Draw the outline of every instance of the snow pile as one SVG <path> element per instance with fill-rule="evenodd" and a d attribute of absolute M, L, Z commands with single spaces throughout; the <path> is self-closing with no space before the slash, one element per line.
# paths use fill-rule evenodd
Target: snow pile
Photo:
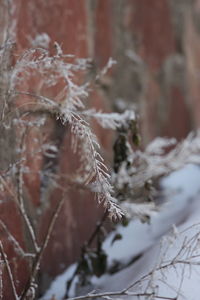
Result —
<path fill-rule="evenodd" d="M 41 299 L 42 300 L 49 300 L 53 298 L 51 297 L 55 297 L 57 299 L 63 299 L 64 295 L 65 297 L 66 289 L 66 284 L 67 280 L 71 278 L 76 268 L 76 264 L 72 264 L 64 273 L 56 277 L 56 278 L 52 283 L 50 288 Z M 70 292 L 74 293 L 74 291 L 72 291 Z M 72 288 L 71 288 L 72 290 L 74 289 Z"/>
<path fill-rule="evenodd" d="M 193 225 L 198 223 L 200 218 L 199 210 L 200 206 L 200 166 L 188 165 L 182 169 L 173 173 L 162 180 L 161 184 L 168 200 L 162 207 L 159 213 L 152 216 L 150 224 L 143 224 L 138 220 L 131 221 L 127 227 L 118 226 L 116 231 L 111 233 L 105 241 L 103 247 L 108 256 L 108 269 L 118 262 L 126 267 L 120 271 L 113 274 L 105 274 L 99 278 L 93 277 L 92 282 L 93 285 L 91 289 L 102 292 L 109 291 L 118 291 L 127 287 L 135 282 L 140 281 L 139 287 L 136 283 L 130 291 L 137 293 L 153 293 L 165 297 L 176 297 L 180 300 L 188 299 L 193 300 L 199 300 L 199 279 L 198 268 L 200 253 L 200 249 L 198 252 L 200 225 Z M 42 299 L 47 300 L 54 294 L 57 300 L 62 299 L 65 293 L 66 282 L 70 277 L 75 267 L 74 265 L 54 281 L 50 289 Z M 116 234 L 122 235 L 122 239 L 112 242 Z M 137 299 L 135 296 L 120 296 L 120 298 Z M 160 239 L 165 235 L 171 231 L 172 234 Z M 147 299 L 142 296 L 141 300 Z"/>

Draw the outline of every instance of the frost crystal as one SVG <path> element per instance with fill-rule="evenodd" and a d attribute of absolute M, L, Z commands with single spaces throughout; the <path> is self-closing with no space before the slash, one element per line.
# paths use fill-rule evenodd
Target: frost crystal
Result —
<path fill-rule="evenodd" d="M 90 124 L 90 118 L 94 118 L 102 127 L 107 128 L 116 129 L 120 127 L 126 127 L 128 122 L 136 118 L 133 112 L 126 111 L 122 114 L 114 113 L 106 113 L 92 109 L 86 109 L 85 99 L 89 96 L 90 83 L 85 82 L 85 74 L 87 70 L 91 65 L 91 60 L 87 59 L 77 59 L 73 56 L 64 54 L 59 44 L 55 42 L 55 55 L 51 56 L 48 50 L 50 40 L 47 34 L 39 34 L 32 43 L 35 48 L 25 51 L 18 59 L 15 65 L 10 72 L 10 94 L 16 97 L 21 96 L 27 98 L 27 105 L 25 102 L 19 109 L 19 114 L 23 115 L 40 112 L 41 120 L 27 118 L 15 118 L 14 123 L 19 126 L 31 127 L 42 126 L 46 120 L 43 115 L 49 114 L 54 117 L 63 124 L 70 128 L 72 135 L 72 147 L 80 162 L 79 173 L 79 178 L 82 177 L 82 184 L 95 190 L 97 201 L 103 204 L 113 218 L 121 217 L 122 213 L 113 194 L 113 188 L 110 181 L 110 176 L 108 170 L 100 153 L 100 146 L 96 135 L 93 131 Z M 50 89 L 55 86 L 60 85 L 58 93 L 50 98 L 45 95 L 28 91 L 18 90 L 22 82 L 26 85 L 33 78 L 37 78 L 41 80 L 39 86 L 40 90 Z M 45 157 L 52 158 L 57 156 L 59 150 L 55 145 L 43 144 L 40 150 Z M 112 66 L 115 63 L 111 58 L 97 77 L 103 76 Z M 56 93 L 52 90 L 52 95 Z"/>

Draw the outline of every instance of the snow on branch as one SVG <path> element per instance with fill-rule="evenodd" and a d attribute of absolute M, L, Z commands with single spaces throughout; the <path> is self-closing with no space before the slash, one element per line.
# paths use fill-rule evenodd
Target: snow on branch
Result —
<path fill-rule="evenodd" d="M 116 129 L 120 127 L 126 127 L 131 121 L 135 120 L 135 116 L 134 112 L 126 111 L 122 114 L 114 113 L 107 113 L 99 112 L 94 109 L 86 109 L 85 101 L 89 95 L 90 82 L 85 82 L 85 74 L 91 66 L 91 59 L 77 59 L 73 56 L 64 54 L 59 44 L 55 42 L 55 55 L 51 56 L 48 50 L 44 48 L 38 47 L 26 50 L 18 59 L 16 63 L 9 72 L 9 94 L 16 98 L 21 96 L 27 97 L 27 101 L 19 106 L 18 111 L 24 111 L 30 113 L 39 111 L 50 114 L 70 128 L 73 136 L 73 141 L 72 145 L 73 149 L 80 157 L 81 164 L 80 168 L 83 172 L 84 184 L 89 185 L 96 194 L 99 203 L 104 203 L 105 208 L 109 210 L 111 217 L 120 218 L 123 214 L 117 203 L 118 202 L 113 195 L 113 188 L 110 181 L 110 176 L 108 170 L 100 153 L 100 147 L 98 140 L 89 123 L 89 118 L 94 118 L 102 127 L 107 128 Z M 46 88 L 50 88 L 60 84 L 59 92 L 50 98 L 45 95 L 28 91 L 19 91 L 20 84 L 27 82 L 36 77 L 39 78 L 39 89 Z M 108 63 L 97 76 L 96 79 L 104 75 L 116 62 L 109 58 Z M 46 155 L 52 155 L 51 151 L 44 149 Z M 28 100 L 32 98 L 31 102 Z"/>
<path fill-rule="evenodd" d="M 64 54 L 60 46 L 55 42 L 55 55 L 51 56 L 48 50 L 39 47 L 27 50 L 18 59 L 15 65 L 7 71 L 6 75 L 9 80 L 5 94 L 9 98 L 8 102 L 19 97 L 25 98 L 24 103 L 17 107 L 16 115 L 13 119 L 13 125 L 39 127 L 45 124 L 45 118 L 32 121 L 21 118 L 20 112 L 25 113 L 40 112 L 49 114 L 71 130 L 72 136 L 72 148 L 80 163 L 79 174 L 82 179 L 82 184 L 94 192 L 98 203 L 102 203 L 107 211 L 111 218 L 121 218 L 124 210 L 131 217 L 135 217 L 146 222 L 157 209 L 152 199 L 156 193 L 152 182 L 160 177 L 180 168 L 186 164 L 191 163 L 200 164 L 200 131 L 195 134 L 191 133 L 185 140 L 178 144 L 174 139 L 157 138 L 148 145 L 144 151 L 132 149 L 129 140 L 130 130 L 134 140 L 138 140 L 137 119 L 134 112 L 127 110 L 121 114 L 98 111 L 93 108 L 88 109 L 85 100 L 89 97 L 90 83 L 85 81 L 85 74 L 91 63 L 89 59 L 77 59 L 73 56 Z M 1 228 L 6 232 L 16 251 L 22 256 L 31 256 L 34 260 L 32 271 L 28 284 L 24 291 L 21 299 L 25 299 L 35 281 L 42 257 L 51 235 L 55 223 L 64 202 L 64 198 L 59 202 L 51 220 L 46 237 L 41 247 L 37 243 L 36 234 L 27 214 L 24 203 L 23 194 L 23 175 L 25 171 L 20 164 L 24 160 L 22 156 L 18 164 L 13 165 L 13 169 L 18 169 L 18 196 L 11 191 L 4 177 L 0 175 L 0 180 L 3 186 L 13 197 L 24 220 L 32 240 L 35 252 L 31 254 L 25 253 L 3 222 L 0 221 Z M 99 141 L 90 124 L 90 119 L 95 119 L 102 127 L 117 130 L 119 134 L 118 146 L 124 150 L 114 173 L 110 174 L 102 156 Z M 121 291 L 96 294 L 92 293 L 72 299 L 105 298 L 110 299 L 111 296 L 145 296 L 150 298 L 171 299 L 160 295 L 155 295 L 154 291 L 137 293 L 130 292 L 132 285 Z M 47 143 L 42 145 L 39 151 L 48 158 L 56 158 L 60 149 L 53 144 Z M 9 264 L 2 245 L 0 243 L 0 252 L 7 269 L 14 296 L 18 298 Z M 19 87 L 22 82 L 26 87 L 26 81 L 29 85 L 32 78 L 38 78 L 39 83 L 35 91 L 20 91 Z M 103 70 L 96 76 L 96 80 L 103 76 L 115 62 L 111 58 Z M 56 86 L 61 88 L 50 97 L 46 96 L 44 91 Z M 179 264 L 183 261 L 181 257 L 176 256 L 173 261 L 173 265 Z M 172 261 L 159 266 L 160 270 L 172 266 Z M 189 260 L 193 257 L 188 256 L 184 260 L 184 264 L 199 263 Z M 48 37 L 41 36 L 37 43 L 42 44 L 44 39 L 48 43 Z M 2 115 L 2 121 L 5 121 L 6 113 Z M 24 154 L 23 146 L 19 153 Z M 2 50 L 0 49 L 0 57 L 2 61 Z M 156 269 L 146 277 L 150 277 Z M 29 107 L 34 105 L 34 111 Z M 192 245 L 188 243 L 191 249 Z"/>
<path fill-rule="evenodd" d="M 126 202 L 122 202 L 120 206 L 121 206 L 126 216 L 130 218 L 137 218 L 141 220 L 143 222 L 149 222 L 151 215 L 157 211 L 157 209 L 154 203 L 134 203 L 128 202 L 124 201 Z"/>
<path fill-rule="evenodd" d="M 190 133 L 186 139 L 179 143 L 175 143 L 174 139 L 169 140 L 159 138 L 154 140 L 150 145 L 148 145 L 144 153 L 140 152 L 133 154 L 133 160 L 141 160 L 141 164 L 139 168 L 138 168 L 141 174 L 137 173 L 135 177 L 137 182 L 141 181 L 139 177 L 142 175 L 144 179 L 142 180 L 147 180 L 153 177 L 154 178 L 160 176 L 165 175 L 171 172 L 179 169 L 186 164 L 192 163 L 196 164 L 200 163 L 200 131 L 197 131 L 197 133 Z M 175 147 L 171 151 L 167 151 L 167 148 L 172 146 L 175 145 Z M 142 172 L 142 165 L 146 167 L 144 172 Z"/>
<path fill-rule="evenodd" d="M 138 196 L 138 191 L 149 185 L 150 181 L 179 168 L 188 163 L 200 163 L 199 154 L 200 150 L 199 143 L 199 132 L 195 137 L 192 133 L 181 143 L 177 145 L 174 139 L 170 139 L 158 138 L 148 145 L 144 151 L 130 151 L 125 162 L 121 164 L 117 174 L 113 174 L 111 178 L 100 152 L 100 147 L 98 140 L 89 123 L 91 118 L 95 119 L 102 127 L 122 131 L 121 139 L 123 140 L 123 134 L 127 132 L 131 127 L 136 127 L 136 116 L 134 112 L 127 110 L 122 114 L 97 111 L 93 108 L 87 109 L 85 101 L 89 97 L 90 83 L 85 81 L 85 76 L 87 69 L 91 67 L 91 59 L 77 59 L 73 56 L 64 54 L 60 46 L 55 42 L 55 53 L 52 57 L 47 49 L 39 47 L 26 50 L 18 59 L 15 65 L 9 72 L 10 80 L 8 92 L 16 97 L 21 95 L 34 98 L 31 103 L 27 101 L 24 105 L 31 104 L 37 108 L 50 113 L 65 125 L 69 126 L 73 135 L 73 149 L 80 157 L 81 166 L 80 167 L 83 177 L 83 183 L 91 188 L 97 195 L 98 202 L 103 202 L 106 208 L 110 210 L 112 216 L 120 217 L 122 212 L 119 206 L 119 198 L 116 196 L 118 191 L 122 192 L 124 200 L 131 202 L 136 198 L 145 203 L 144 215 L 146 216 L 149 208 L 149 215 L 154 206 L 146 204 L 143 196 Z M 35 93 L 31 91 L 19 91 L 18 88 L 20 83 L 31 79 L 34 76 L 38 76 L 41 80 L 40 85 L 40 89 L 55 86 L 61 83 L 59 92 L 50 98 L 45 95 Z M 111 58 L 106 65 L 96 78 L 103 76 L 115 63 Z M 141 207 L 136 207 L 130 211 L 135 215 L 141 215 Z M 52 155 L 51 151 L 46 151 L 46 155 Z M 139 136 L 133 132 L 134 138 Z M 167 150 L 172 147 L 175 147 L 170 151 Z"/>
<path fill-rule="evenodd" d="M 152 201 L 156 195 L 156 191 L 152 183 L 161 177 L 181 168 L 182 167 L 187 164 L 200 164 L 200 130 L 195 133 L 190 133 L 186 139 L 179 143 L 177 143 L 175 139 L 157 138 L 148 145 L 144 151 L 139 150 L 130 152 L 126 160 L 122 162 L 117 173 L 112 173 L 112 182 L 117 193 L 122 201 L 121 206 L 130 215 L 133 217 L 138 217 L 142 220 L 144 220 L 157 210 Z"/>
<path fill-rule="evenodd" d="M 126 183 L 132 188 L 136 189 L 144 186 L 145 182 L 149 180 L 158 178 L 159 176 L 166 175 L 171 172 L 179 169 L 185 165 L 190 163 L 199 164 L 200 162 L 200 130 L 196 133 L 190 133 L 186 139 L 179 143 L 176 143 L 175 139 L 157 138 L 148 145 L 144 151 L 139 150 L 131 153 L 128 159 L 131 163 L 131 168 L 126 169 L 124 164 L 122 164 L 117 176 L 115 174 L 115 183 L 119 188 Z M 174 148 L 169 151 L 166 149 L 173 146 Z"/>
<path fill-rule="evenodd" d="M 135 121 L 136 119 L 134 111 L 131 111 L 127 110 L 123 113 L 122 114 L 116 113 L 104 113 L 100 111 L 96 111 L 95 109 L 91 109 L 83 112 L 84 115 L 92 118 L 96 119 L 99 124 L 104 128 L 116 129 L 121 127 L 125 127 L 126 128 L 131 121 Z"/>
<path fill-rule="evenodd" d="M 120 218 L 123 214 L 121 210 L 116 203 L 118 201 L 112 196 L 113 188 L 109 181 L 110 176 L 107 168 L 104 163 L 103 159 L 98 150 L 99 150 L 100 146 L 97 140 L 96 135 L 92 132 L 90 127 L 88 123 L 78 115 L 73 114 L 71 120 L 71 130 L 75 137 L 82 141 L 81 146 L 81 160 L 82 164 L 86 164 L 86 168 L 87 176 L 86 184 L 90 183 L 92 190 L 96 193 L 98 202 L 100 203 L 103 202 L 106 208 L 110 212 L 110 216 L 113 217 Z M 74 150 L 78 149 L 77 148 L 77 142 L 76 139 L 73 143 Z"/>

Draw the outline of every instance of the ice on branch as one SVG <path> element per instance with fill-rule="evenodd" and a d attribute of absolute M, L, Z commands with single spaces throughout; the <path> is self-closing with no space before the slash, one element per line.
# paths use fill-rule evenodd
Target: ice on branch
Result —
<path fill-rule="evenodd" d="M 40 33 L 42 34 L 37 34 L 34 39 L 30 39 L 30 41 L 33 47 L 41 47 L 47 49 L 49 48 L 49 45 L 51 40 L 48 34 L 46 33 Z"/>
<path fill-rule="evenodd" d="M 69 128 L 72 134 L 72 147 L 80 162 L 80 166 L 77 172 L 82 179 L 82 184 L 92 188 L 96 195 L 97 201 L 103 204 L 112 217 L 118 218 L 122 216 L 122 212 L 113 194 L 113 188 L 110 181 L 110 176 L 100 152 L 100 146 L 96 135 L 93 131 L 89 122 L 91 118 L 95 118 L 100 125 L 105 128 L 117 129 L 119 127 L 126 127 L 129 122 L 136 119 L 134 113 L 126 110 L 123 114 L 98 112 L 94 109 L 86 109 L 86 105 L 85 100 L 89 97 L 90 83 L 85 80 L 88 70 L 91 66 L 91 59 L 77 59 L 73 56 L 64 54 L 59 44 L 55 42 L 55 53 L 52 57 L 46 47 L 41 48 L 43 42 L 49 42 L 46 35 L 37 36 L 34 42 L 37 47 L 28 50 L 18 58 L 17 62 L 10 72 L 10 93 L 17 97 L 22 96 L 27 98 L 27 106 L 25 102 L 19 109 L 21 114 L 40 111 L 43 115 L 47 113 L 55 117 L 56 120 Z M 23 91 L 19 90 L 20 83 L 30 82 L 31 78 L 36 78 L 40 79 L 39 89 L 42 91 L 58 85 L 60 86 L 60 90 L 56 94 L 52 89 L 52 96 L 48 97 L 42 93 L 38 94 L 31 91 Z M 42 148 L 42 152 L 47 157 L 56 157 L 58 150 L 51 145 L 45 144 Z M 110 58 L 107 64 L 96 78 L 103 76 L 112 67 L 115 62 Z M 22 118 L 18 125 L 26 124 L 26 120 Z M 32 121 L 28 121 L 31 125 L 35 126 Z"/>
<path fill-rule="evenodd" d="M 114 178 L 116 185 L 120 188 L 126 183 L 128 184 L 130 189 L 135 189 L 143 187 L 148 180 L 155 179 L 160 176 L 165 175 L 184 166 L 186 164 L 192 163 L 196 164 L 200 163 L 200 130 L 196 134 L 194 133 L 189 134 L 187 138 L 181 142 L 176 144 L 174 139 L 157 138 L 148 145 L 144 151 L 139 150 L 132 153 L 128 158 L 131 163 L 131 167 L 127 169 L 122 165 L 118 173 Z M 169 152 L 168 148 L 173 146 L 173 147 Z"/>
<path fill-rule="evenodd" d="M 20 109 L 24 114 L 23 106 L 28 107 L 28 113 L 33 111 L 51 114 L 52 116 L 70 129 L 72 134 L 72 147 L 80 162 L 80 166 L 77 171 L 80 182 L 95 192 L 98 203 L 103 203 L 113 216 L 121 217 L 122 213 L 119 203 L 124 200 L 135 203 L 147 203 L 153 199 L 155 191 L 153 188 L 152 182 L 161 176 L 179 168 L 188 163 L 200 163 L 199 154 L 200 150 L 199 141 L 199 133 L 190 135 L 181 143 L 176 145 L 175 139 L 168 139 L 158 138 L 148 145 L 144 151 L 137 150 L 133 152 L 130 145 L 128 137 L 130 130 L 133 141 L 138 140 L 139 136 L 137 130 L 137 119 L 134 112 L 126 110 L 122 114 L 97 111 L 93 108 L 88 108 L 86 103 L 91 87 L 90 82 L 86 81 L 87 70 L 91 67 L 91 59 L 77 59 L 73 56 L 64 54 L 60 46 L 55 42 L 55 53 L 52 57 L 47 49 L 41 48 L 36 48 L 28 50 L 18 58 L 16 65 L 9 71 L 10 78 L 9 93 L 16 97 L 22 95 L 27 98 L 27 106 L 23 105 Z M 117 172 L 112 174 L 111 178 L 108 170 L 101 155 L 100 147 L 97 137 L 90 124 L 91 118 L 96 120 L 103 128 L 117 129 L 120 136 L 118 146 L 122 146 L 125 161 L 119 162 L 116 168 Z M 30 81 L 32 77 L 40 78 L 40 91 L 56 86 L 60 87 L 56 94 L 52 90 L 52 97 L 47 97 L 44 93 L 36 94 L 31 91 L 22 91 L 18 90 L 19 84 L 22 82 Z M 104 75 L 112 66 L 115 63 L 111 58 L 106 65 L 96 78 Z M 45 155 L 49 157 L 53 157 L 57 155 L 56 149 L 42 149 Z M 141 215 L 141 207 L 136 207 L 131 211 L 134 216 Z M 147 215 L 146 208 L 154 210 L 153 206 L 145 204 L 144 216 Z M 35 108 L 30 110 L 30 105 Z M 27 121 L 22 119 L 22 124 Z"/>
<path fill-rule="evenodd" d="M 135 203 L 127 202 L 123 202 L 122 201 L 121 206 L 126 216 L 130 218 L 135 218 L 139 219 L 143 222 L 149 222 L 149 221 L 151 217 L 157 210 L 157 209 L 154 203 Z"/>
<path fill-rule="evenodd" d="M 104 128 L 116 129 L 121 127 L 125 127 L 126 128 L 131 121 L 135 121 L 136 119 L 134 111 L 127 110 L 123 113 L 122 114 L 116 113 L 104 113 L 101 111 L 96 111 L 95 109 L 91 109 L 83 112 L 84 115 L 89 117 L 92 118 L 96 119 L 99 124 Z"/>
<path fill-rule="evenodd" d="M 96 136 L 91 130 L 91 128 L 87 122 L 77 114 L 76 115 L 72 115 L 70 128 L 74 136 L 73 144 L 73 148 L 75 152 L 79 148 L 80 157 L 82 169 L 84 171 L 86 171 L 85 184 L 90 184 L 92 187 L 92 189 L 96 194 L 97 199 L 99 203 L 104 203 L 104 205 L 108 210 L 112 218 L 113 217 L 117 216 L 117 218 L 122 216 L 122 212 L 116 203 L 118 201 L 112 196 L 113 188 L 110 183 L 110 176 L 108 170 L 100 153 L 99 152 L 100 145 L 99 144 Z M 81 146 L 80 144 L 78 148 L 78 141 L 82 141 Z"/>
<path fill-rule="evenodd" d="M 129 216 L 134 217 L 138 217 L 142 220 L 149 218 L 156 209 L 154 204 L 154 199 L 157 195 L 157 192 L 153 184 L 160 179 L 159 178 L 181 168 L 187 164 L 200 164 L 200 131 L 189 134 L 187 138 L 178 144 L 175 139 L 157 138 L 148 145 L 144 151 L 138 150 L 134 152 L 132 151 L 121 165 L 117 173 L 112 173 L 112 182 L 119 200 L 122 201 L 121 206 L 124 211 L 127 211 Z"/>

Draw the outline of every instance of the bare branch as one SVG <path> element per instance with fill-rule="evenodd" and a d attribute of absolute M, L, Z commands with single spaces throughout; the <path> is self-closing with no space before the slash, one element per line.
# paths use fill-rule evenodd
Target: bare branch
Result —
<path fill-rule="evenodd" d="M 5 224 L 0 220 L 0 224 L 8 236 L 8 238 L 14 245 L 14 247 L 17 253 L 21 255 L 23 257 L 35 257 L 35 254 L 31 253 L 26 253 L 22 248 L 18 242 L 11 233 Z"/>
<path fill-rule="evenodd" d="M 129 296 L 142 297 L 142 296 L 149 297 L 154 297 L 154 299 L 174 300 L 176 300 L 176 297 L 168 297 L 157 295 L 156 295 L 153 293 L 133 293 L 126 291 L 122 290 L 120 291 L 113 292 L 95 293 L 97 294 L 91 293 L 87 294 L 87 295 L 75 297 L 70 298 L 66 298 L 64 299 L 71 300 L 81 300 L 88 299 L 105 298 L 106 300 L 106 297 L 125 296 Z"/>
<path fill-rule="evenodd" d="M 17 291 L 16 290 L 14 281 L 12 273 L 7 257 L 6 253 L 4 251 L 3 245 L 1 241 L 0 242 L 0 251 L 7 270 L 8 276 L 10 281 L 13 294 L 15 300 L 18 300 L 19 298 L 17 294 Z"/>
<path fill-rule="evenodd" d="M 28 217 L 26 213 L 25 209 L 23 209 L 18 201 L 18 198 L 13 192 L 10 188 L 5 180 L 1 174 L 0 176 L 0 180 L 4 187 L 9 193 L 13 198 L 19 209 L 20 213 L 23 218 L 28 230 L 32 241 L 35 248 L 36 253 L 37 252 L 39 251 L 39 247 L 37 246 L 36 237 L 34 231 L 34 230 Z"/>
<path fill-rule="evenodd" d="M 44 252 L 46 248 L 53 230 L 55 223 L 58 217 L 65 200 L 65 193 L 62 198 L 59 202 L 54 212 L 49 225 L 44 241 L 40 249 L 40 250 L 35 259 L 30 277 L 26 286 L 21 296 L 20 300 L 26 299 L 26 297 L 29 291 L 30 287 L 34 284 L 37 273 L 40 267 L 41 260 Z"/>
<path fill-rule="evenodd" d="M 20 209 L 24 217 L 24 219 L 26 223 L 27 228 L 28 228 L 31 235 L 32 240 L 35 252 L 38 253 L 39 249 L 39 248 L 37 244 L 36 237 L 33 226 L 32 225 L 29 219 L 24 205 L 23 192 L 23 179 L 22 164 L 20 164 L 18 165 L 17 184 L 17 196 Z M 23 153 L 23 149 L 25 136 L 27 132 L 27 128 L 25 128 L 22 133 L 21 141 L 20 146 L 20 154 Z"/>

